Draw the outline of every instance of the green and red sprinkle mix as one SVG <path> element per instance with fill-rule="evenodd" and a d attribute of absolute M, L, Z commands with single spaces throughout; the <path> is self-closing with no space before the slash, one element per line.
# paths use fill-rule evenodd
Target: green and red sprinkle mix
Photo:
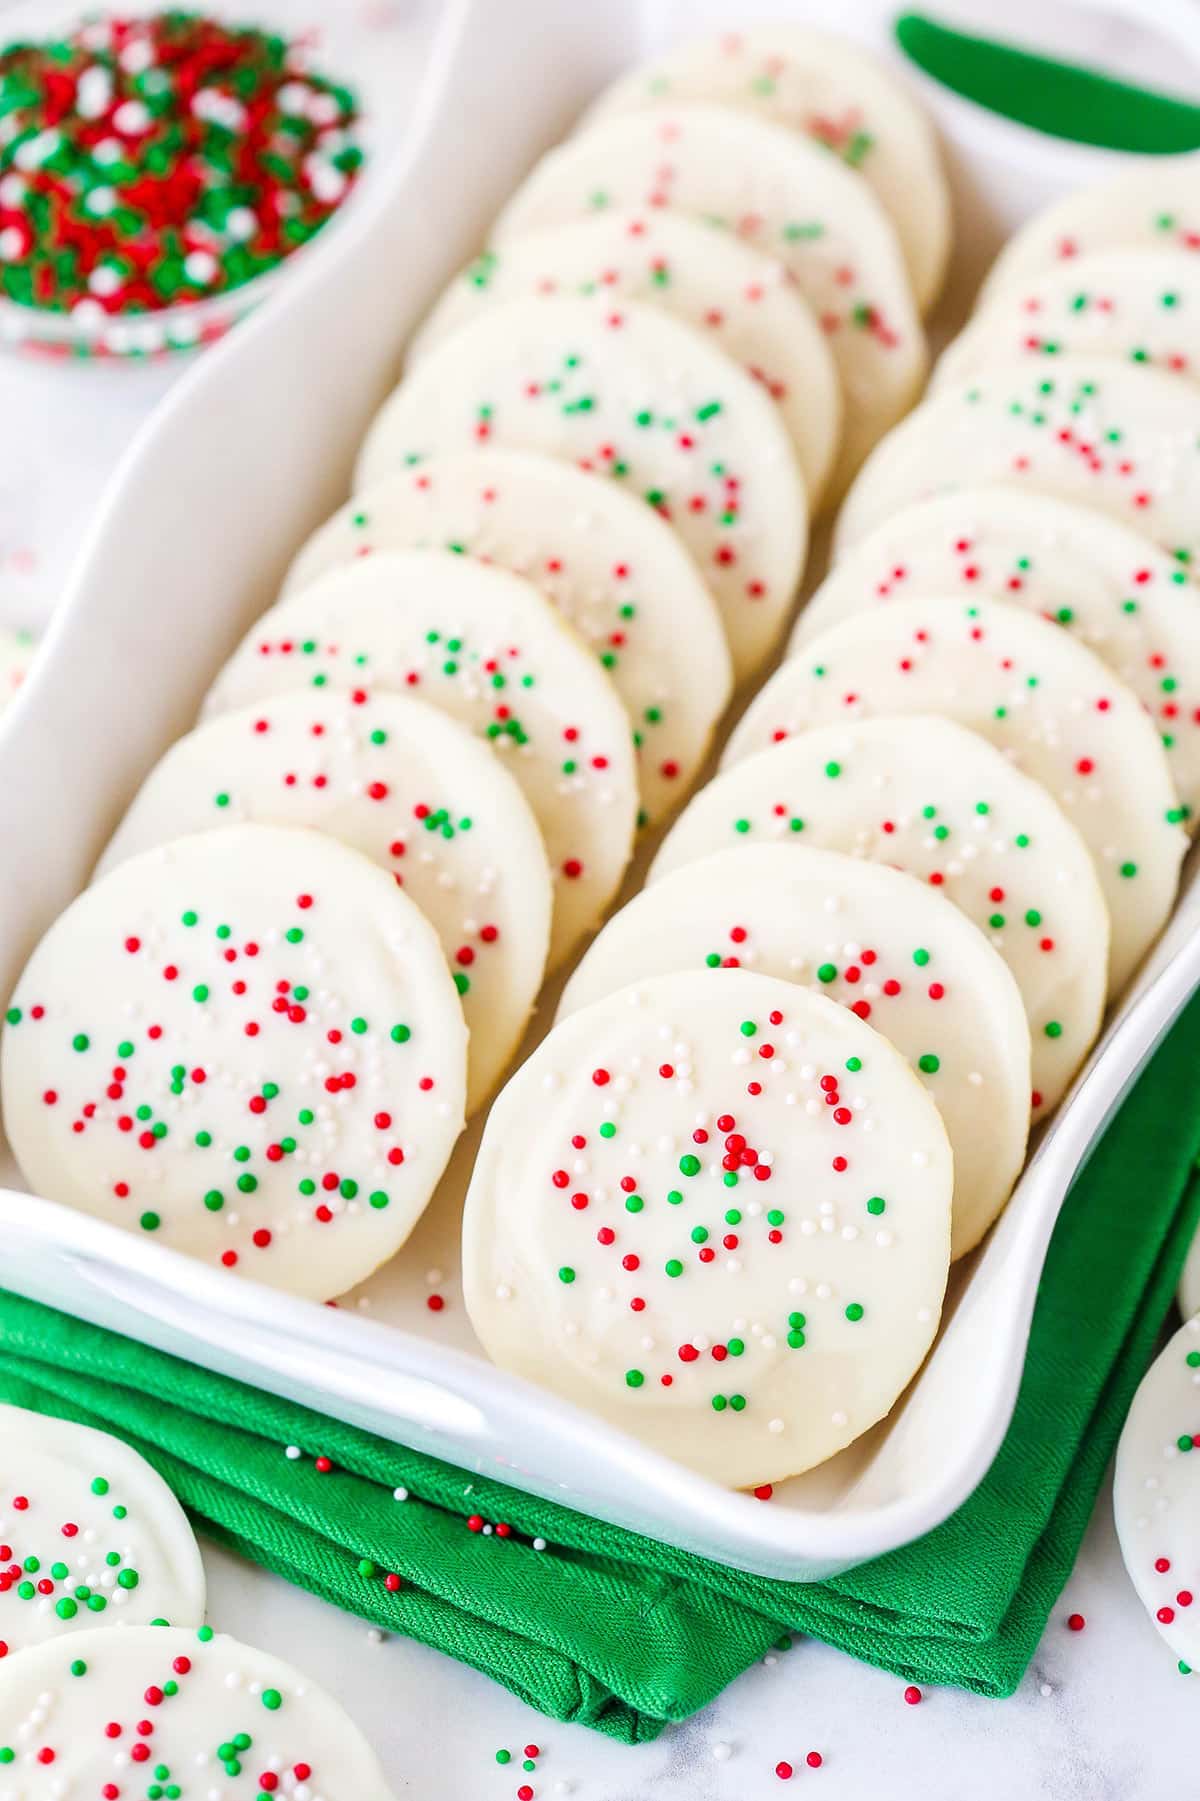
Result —
<path fill-rule="evenodd" d="M 358 105 L 351 90 L 309 69 L 305 49 L 278 35 L 184 11 L 166 11 L 145 17 L 89 20 L 55 40 L 10 43 L 0 51 L 0 295 L 23 308 L 72 316 L 91 331 L 111 318 L 150 314 L 232 291 L 274 268 L 322 227 L 352 187 L 363 158 L 353 135 Z"/>

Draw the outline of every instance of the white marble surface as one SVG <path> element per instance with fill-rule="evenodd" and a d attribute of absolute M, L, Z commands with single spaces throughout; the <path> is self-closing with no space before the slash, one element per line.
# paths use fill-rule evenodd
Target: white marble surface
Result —
<path fill-rule="evenodd" d="M 1076 1571 L 1057 1607 L 1033 1667 L 1014 1699 L 995 1703 L 947 1690 L 928 1690 L 920 1707 L 905 1705 L 902 1682 L 806 1640 L 754 1667 L 701 1715 L 637 1750 L 545 1720 L 495 1684 L 446 1657 L 398 1637 L 381 1641 L 361 1623 L 208 1545 L 205 1549 L 213 1623 L 292 1659 L 339 1697 L 378 1747 L 396 1795 L 432 1801 L 507 1801 L 527 1781 L 540 1801 L 565 1792 L 592 1801 L 741 1801 L 811 1792 L 830 1801 L 952 1801 L 1159 1801 L 1200 1788 L 1192 1739 L 1200 1683 L 1184 1680 L 1143 1613 L 1121 1568 L 1105 1491 Z M 112 462 L 170 379 L 164 370 L 45 369 L 5 356 L 0 366 L 0 623 L 37 625 L 47 616 Z M 398 97 L 415 75 L 434 0 L 336 0 L 340 25 L 353 14 L 380 54 L 395 55 Z M 323 12 L 321 0 L 272 0 L 271 12 Z M 531 1741 L 542 1747 L 537 1771 L 526 1777 L 518 1754 Z M 26 18 L 37 6 L 0 2 L 0 19 Z M 1065 1617 L 1076 1609 L 1087 1617 L 1083 1633 L 1068 1632 Z M 796 1766 L 790 1785 L 774 1775 L 780 1758 Z M 493 1756 L 502 1745 L 517 1754 L 505 1768 Z M 808 1751 L 822 1754 L 820 1769 L 805 1766 Z"/>
<path fill-rule="evenodd" d="M 802 1638 L 749 1671 L 704 1712 L 640 1748 L 618 1745 L 589 1730 L 552 1723 L 480 1674 L 411 1641 L 370 1634 L 364 1624 L 205 1544 L 214 1624 L 297 1661 L 338 1696 L 377 1747 L 397 1797 L 418 1796 L 424 1801 L 513 1801 L 519 1784 L 529 1782 L 538 1801 L 569 1793 L 580 1801 L 755 1801 L 805 1795 L 831 1801 L 1164 1801 L 1199 1791 L 1194 1744 L 1200 1681 L 1183 1678 L 1138 1602 L 1120 1564 L 1106 1484 L 1077 1566 L 1018 1694 L 1006 1701 L 987 1700 L 946 1689 L 927 1689 L 919 1706 L 904 1703 L 904 1682 Z M 535 1774 L 521 1772 L 518 1753 L 532 1741 L 542 1750 Z M 1065 1621 L 1073 1610 L 1085 1615 L 1085 1630 L 1071 1633 Z M 781 1758 L 796 1766 L 790 1783 L 774 1775 Z M 505 1768 L 494 1763 L 500 1746 L 517 1754 Z M 824 1759 L 815 1771 L 804 1763 L 812 1749 Z"/>

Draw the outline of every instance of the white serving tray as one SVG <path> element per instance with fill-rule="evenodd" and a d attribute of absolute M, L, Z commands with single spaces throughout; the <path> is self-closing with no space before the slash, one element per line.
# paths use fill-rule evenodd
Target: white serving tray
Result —
<path fill-rule="evenodd" d="M 34 671 L 0 729 L 0 990 L 8 993 L 37 938 L 87 880 L 97 854 L 143 774 L 190 721 L 214 672 L 255 615 L 269 603 L 294 548 L 345 494 L 352 456 L 372 411 L 394 378 L 401 345 L 434 294 L 482 240 L 488 222 L 538 152 L 556 140 L 602 83 L 670 37 L 726 24 L 739 9 L 727 0 L 608 0 L 603 9 L 556 0 L 457 0 L 446 12 L 406 149 L 375 167 L 341 222 L 265 309 L 195 365 L 119 466 Z M 1030 1164 L 1007 1211 L 983 1248 L 955 1271 L 938 1345 L 892 1418 L 821 1469 L 777 1487 L 771 1505 L 717 1487 L 553 1397 L 497 1371 L 481 1357 L 457 1298 L 457 1204 L 479 1126 L 462 1140 L 445 1184 L 407 1250 L 337 1311 L 286 1297 L 14 1188 L 0 1191 L 1 1285 L 530 1492 L 760 1575 L 815 1581 L 919 1537 L 949 1515 L 986 1473 L 1012 1414 L 1043 1256 L 1067 1185 L 1142 1065 L 1200 980 L 1200 886 L 1193 881 L 1156 953 Z M 1051 196 L 1100 176 L 1117 158 L 1032 134 L 958 100 L 904 66 L 943 126 L 959 202 L 958 243 L 944 320 L 960 319 L 979 275 L 1011 227 Z M 1110 66 L 1171 84 L 1172 56 L 1112 7 L 1012 2 L 1005 23 L 1025 42 L 1069 53 L 1093 49 Z M 891 7 L 878 0 L 774 0 L 755 11 L 830 22 L 888 56 Z M 1191 8 L 1162 5 L 1159 26 L 1175 32 L 1175 86 L 1181 46 L 1199 62 L 1200 27 Z M 988 0 L 942 0 L 940 15 L 988 31 Z M 449 1298 L 442 1313 L 425 1308 L 432 1286 Z"/>

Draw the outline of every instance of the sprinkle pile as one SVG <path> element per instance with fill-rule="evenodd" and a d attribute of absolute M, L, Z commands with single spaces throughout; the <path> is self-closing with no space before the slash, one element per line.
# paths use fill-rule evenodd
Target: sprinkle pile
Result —
<path fill-rule="evenodd" d="M 70 316 L 73 324 L 95 338 L 113 318 L 152 314 L 236 290 L 272 269 L 321 229 L 355 182 L 363 157 L 353 133 L 358 106 L 351 90 L 309 69 L 305 49 L 278 35 L 174 9 L 144 18 L 92 19 L 54 41 L 12 43 L 0 52 L 0 294 L 23 309 Z M 187 343 L 195 333 L 175 326 L 167 342 Z"/>

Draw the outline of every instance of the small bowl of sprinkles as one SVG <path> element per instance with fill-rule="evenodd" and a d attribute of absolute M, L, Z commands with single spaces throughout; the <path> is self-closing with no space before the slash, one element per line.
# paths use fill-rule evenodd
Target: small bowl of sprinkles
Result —
<path fill-rule="evenodd" d="M 0 340 L 47 355 L 145 358 L 213 341 L 263 298 L 289 258 L 320 231 L 348 196 L 362 167 L 357 99 L 352 89 L 314 68 L 308 45 L 270 30 L 189 11 L 158 11 L 133 16 L 93 15 L 54 38 L 0 43 Z"/>

